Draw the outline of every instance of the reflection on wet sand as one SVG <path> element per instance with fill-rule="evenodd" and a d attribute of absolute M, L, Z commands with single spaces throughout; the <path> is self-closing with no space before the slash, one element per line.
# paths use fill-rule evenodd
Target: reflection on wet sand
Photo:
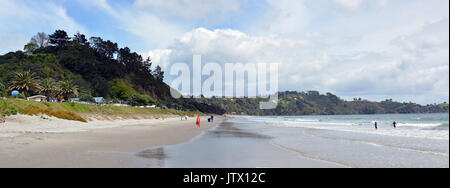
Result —
<path fill-rule="evenodd" d="M 219 137 L 229 137 L 246 138 L 265 139 L 270 139 L 271 137 L 264 135 L 256 133 L 248 132 L 241 129 L 235 127 L 234 124 L 234 123 L 229 122 L 225 122 L 223 123 L 217 127 L 217 129 L 209 131 L 208 132 L 206 136 Z"/>
<path fill-rule="evenodd" d="M 174 167 L 181 168 L 249 168 L 272 167 L 342 167 L 338 165 L 300 156 L 296 153 L 282 149 L 271 144 L 272 137 L 260 133 L 262 129 L 255 128 L 255 124 L 249 124 L 246 122 L 235 122 L 231 119 L 224 122 L 187 143 L 176 145 L 162 147 L 141 151 L 137 155 L 146 167 L 166 167 L 170 168 Z"/>
<path fill-rule="evenodd" d="M 256 133 L 248 132 L 241 129 L 235 127 L 233 123 L 229 122 L 225 122 L 221 124 L 215 129 L 209 131 L 208 130 L 204 136 L 216 138 L 232 137 L 239 138 L 245 138 L 266 139 L 270 139 L 271 137 L 264 135 Z M 159 147 L 157 148 L 153 148 L 144 150 L 137 153 L 136 156 L 147 159 L 158 160 L 164 160 L 168 158 L 168 155 L 164 147 Z M 198 141 L 201 138 L 197 138 Z"/>
<path fill-rule="evenodd" d="M 165 152 L 163 147 L 158 147 L 160 148 L 149 149 L 142 151 L 137 154 L 137 156 L 145 158 L 152 159 L 162 160 L 166 158 L 167 158 L 167 156 Z"/>
<path fill-rule="evenodd" d="M 157 147 L 159 148 L 154 148 L 145 150 L 140 152 L 135 155 L 141 158 L 148 159 L 150 160 L 145 160 L 145 166 L 150 167 L 164 167 L 165 163 L 165 159 L 169 158 L 163 147 Z"/>

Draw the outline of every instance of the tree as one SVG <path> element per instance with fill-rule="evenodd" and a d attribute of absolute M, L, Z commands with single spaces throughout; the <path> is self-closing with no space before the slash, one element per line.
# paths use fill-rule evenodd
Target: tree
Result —
<path fill-rule="evenodd" d="M 101 77 L 96 77 L 91 80 L 91 82 L 92 84 L 95 89 L 95 93 L 97 96 L 101 96 L 103 97 L 107 96 L 110 91 L 110 88 L 108 82 L 105 78 Z"/>
<path fill-rule="evenodd" d="M 104 57 L 108 59 L 113 59 L 115 54 L 119 51 L 118 44 L 116 43 L 114 43 L 109 40 L 107 41 L 103 41 L 103 39 L 99 37 L 92 37 L 90 38 L 92 46 L 97 53 Z"/>
<path fill-rule="evenodd" d="M 151 61 L 150 57 L 146 57 L 148 58 L 143 62 L 143 65 L 148 72 L 151 72 L 152 61 Z"/>
<path fill-rule="evenodd" d="M 27 54 L 31 54 L 38 48 L 37 45 L 31 42 L 27 44 L 24 46 L 24 49 Z"/>
<path fill-rule="evenodd" d="M 119 50 L 119 57 L 118 55 L 119 62 L 126 66 L 125 67 L 125 68 L 128 73 L 134 73 L 138 72 L 141 68 L 140 65 L 142 65 L 143 60 L 142 56 L 138 54 L 135 52 L 132 53 L 130 49 L 127 47 L 126 47 Z"/>
<path fill-rule="evenodd" d="M 114 53 L 115 55 L 118 51 L 119 50 L 118 45 L 117 43 L 114 43 L 109 40 L 105 42 L 104 41 L 103 45 L 105 52 L 105 54 L 107 58 L 112 59 L 114 58 Z"/>
<path fill-rule="evenodd" d="M 36 48 L 44 48 L 48 46 L 49 41 L 49 37 L 46 33 L 42 32 L 40 32 L 38 33 L 30 39 L 32 40 L 29 42 L 35 44 Z"/>
<path fill-rule="evenodd" d="M 60 93 L 65 100 L 66 100 L 70 99 L 68 98 L 74 95 L 77 96 L 78 94 L 78 86 L 74 85 L 71 81 L 67 80 L 63 81 L 60 81 L 59 83 L 59 87 Z"/>
<path fill-rule="evenodd" d="M 132 95 L 131 95 L 128 101 L 129 104 L 133 106 L 144 106 L 148 105 L 155 104 L 155 100 L 150 96 L 146 95 L 134 94 Z"/>
<path fill-rule="evenodd" d="M 164 78 L 164 71 L 162 71 L 162 68 L 158 65 L 153 72 L 153 75 L 156 79 L 157 80 L 162 82 Z"/>
<path fill-rule="evenodd" d="M 111 85 L 111 94 L 114 96 L 111 96 L 125 101 L 129 99 L 132 95 L 137 93 L 130 85 L 123 80 L 117 80 L 110 83 Z"/>
<path fill-rule="evenodd" d="M 70 40 L 70 39 L 67 34 L 64 30 L 56 30 L 54 34 L 50 35 L 49 36 L 49 44 L 56 46 L 60 49 L 65 48 Z"/>
<path fill-rule="evenodd" d="M 41 81 L 40 88 L 40 92 L 44 94 L 47 98 L 48 101 L 52 95 L 56 90 L 57 89 L 54 84 L 53 80 L 49 78 L 48 78 Z"/>
<path fill-rule="evenodd" d="M 40 87 L 39 82 L 36 78 L 34 74 L 28 71 L 23 71 L 25 72 L 18 72 L 14 73 L 12 80 L 11 79 L 9 90 L 17 90 L 21 92 L 25 95 L 25 98 L 29 93 L 30 91 L 35 90 L 39 90 Z"/>
<path fill-rule="evenodd" d="M 74 42 L 78 43 L 78 44 L 83 46 L 85 45 L 89 45 L 89 43 L 84 34 L 80 34 L 78 31 L 78 33 L 74 35 L 73 40 Z"/>

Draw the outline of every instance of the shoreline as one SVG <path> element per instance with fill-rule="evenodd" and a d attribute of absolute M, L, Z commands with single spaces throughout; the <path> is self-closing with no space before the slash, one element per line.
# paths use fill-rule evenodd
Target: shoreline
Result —
<path fill-rule="evenodd" d="M 201 118 L 201 128 L 194 128 L 195 122 L 195 118 L 190 118 L 182 121 L 178 118 L 161 119 L 105 121 L 100 121 L 85 123 L 83 127 L 73 128 L 81 123 L 62 120 L 54 120 L 53 122 L 58 124 L 56 128 L 51 125 L 34 125 L 24 124 L 20 127 L 11 128 L 14 124 L 0 125 L 0 167 L 60 167 L 64 168 L 69 167 L 142 167 L 138 156 L 136 156 L 136 152 L 146 148 L 179 144 L 189 141 L 199 135 L 204 131 L 212 128 L 222 122 L 225 118 L 221 116 L 215 116 L 214 123 L 208 123 L 205 116 Z M 5 130 L 9 128 L 9 132 Z"/>

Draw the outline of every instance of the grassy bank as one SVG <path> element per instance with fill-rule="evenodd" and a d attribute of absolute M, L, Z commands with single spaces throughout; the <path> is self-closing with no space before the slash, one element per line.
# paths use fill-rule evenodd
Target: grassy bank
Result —
<path fill-rule="evenodd" d="M 151 118 L 158 117 L 165 117 L 186 116 L 184 115 L 193 116 L 201 113 L 197 111 L 191 112 L 178 111 L 171 109 L 166 110 L 153 108 L 141 108 L 131 107 L 99 105 L 84 104 L 65 102 L 67 103 L 59 103 L 37 102 L 19 100 L 9 99 L 6 100 L 0 99 L 0 113 L 6 116 L 20 114 L 33 115 L 44 114 L 63 119 L 85 122 L 91 119 L 119 119 L 117 118 L 126 119 Z"/>

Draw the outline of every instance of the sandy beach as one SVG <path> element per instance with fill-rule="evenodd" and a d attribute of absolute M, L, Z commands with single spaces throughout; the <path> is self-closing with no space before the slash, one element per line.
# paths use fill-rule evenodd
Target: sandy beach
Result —
<path fill-rule="evenodd" d="M 204 131 L 212 128 L 225 119 L 222 117 L 215 117 L 214 123 L 207 123 L 207 117 L 202 117 L 201 128 L 194 128 L 195 118 L 191 118 L 182 121 L 180 118 L 158 119 L 128 120 L 100 121 L 92 121 L 88 123 L 84 123 L 73 121 L 69 121 L 52 118 L 48 120 L 43 120 L 35 116 L 20 116 L 9 117 L 7 123 L 0 125 L 0 167 L 121 167 L 145 167 L 140 160 L 136 153 L 144 148 L 149 148 L 157 146 L 162 146 L 178 144 L 188 141 Z"/>
<path fill-rule="evenodd" d="M 270 117 L 243 116 L 239 117 L 215 117 L 214 123 L 207 123 L 207 117 L 202 117 L 201 128 L 194 128 L 195 118 L 180 120 L 181 118 L 128 120 L 100 120 L 84 123 L 56 119 L 42 120 L 34 116 L 14 116 L 9 118 L 7 124 L 0 127 L 0 167 L 82 167 L 107 168 L 111 167 L 128 168 L 132 167 L 143 168 L 347 168 L 384 168 L 388 167 L 401 168 L 448 168 L 448 114 L 415 114 L 409 115 L 326 116 Z M 379 130 L 374 130 L 369 124 L 372 119 L 378 119 L 380 123 Z M 387 123 L 394 118 L 401 122 L 395 130 Z"/>

